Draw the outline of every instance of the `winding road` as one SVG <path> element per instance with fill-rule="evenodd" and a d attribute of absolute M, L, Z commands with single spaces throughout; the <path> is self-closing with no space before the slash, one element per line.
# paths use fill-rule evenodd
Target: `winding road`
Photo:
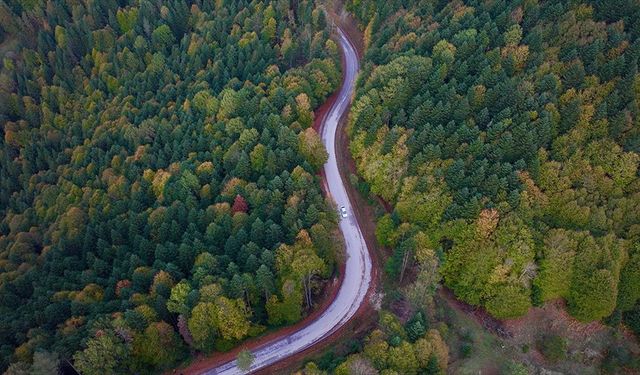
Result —
<path fill-rule="evenodd" d="M 353 213 L 352 205 L 348 197 L 344 182 L 339 172 L 336 155 L 336 135 L 341 117 L 348 110 L 354 88 L 359 65 L 354 46 L 342 30 L 337 28 L 338 39 L 343 53 L 343 83 L 336 100 L 324 119 L 321 136 L 329 155 L 328 161 L 324 166 L 327 192 L 337 207 L 346 207 L 348 217 L 340 219 L 339 227 L 343 235 L 346 248 L 346 264 L 342 283 L 336 298 L 318 318 L 303 328 L 285 337 L 274 340 L 252 351 L 254 360 L 249 372 L 258 370 L 310 347 L 327 337 L 350 320 L 365 300 L 371 281 L 372 262 L 361 230 Z M 235 360 L 203 372 L 208 375 L 218 375 L 243 374 Z"/>

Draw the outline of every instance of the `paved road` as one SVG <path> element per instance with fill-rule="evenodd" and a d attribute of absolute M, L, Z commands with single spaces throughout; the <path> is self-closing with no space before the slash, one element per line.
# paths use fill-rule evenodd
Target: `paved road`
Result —
<path fill-rule="evenodd" d="M 336 136 L 339 120 L 349 107 L 359 66 L 355 49 L 342 30 L 338 29 L 339 40 L 344 56 L 344 81 L 334 105 L 327 114 L 323 127 L 322 138 L 330 157 L 324 167 L 329 194 L 338 207 L 345 206 L 348 213 L 347 218 L 341 218 L 339 226 L 345 240 L 347 256 L 345 273 L 342 285 L 335 300 L 319 318 L 295 333 L 267 344 L 253 351 L 254 359 L 250 372 L 267 366 L 310 347 L 324 338 L 346 323 L 356 312 L 364 300 L 371 281 L 371 259 L 361 231 L 355 218 L 336 160 Z M 209 371 L 204 373 L 210 375 L 243 374 L 234 360 Z"/>

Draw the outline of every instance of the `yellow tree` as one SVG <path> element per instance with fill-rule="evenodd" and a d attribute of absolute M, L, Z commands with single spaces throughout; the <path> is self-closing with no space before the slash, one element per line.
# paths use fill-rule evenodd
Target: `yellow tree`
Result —
<path fill-rule="evenodd" d="M 214 303 L 210 302 L 200 302 L 191 312 L 191 316 L 188 322 L 188 326 L 193 338 L 194 347 L 203 351 L 209 351 L 213 349 L 214 341 L 218 334 L 217 325 L 218 327 L 216 308 Z"/>
<path fill-rule="evenodd" d="M 324 261 L 317 255 L 310 237 L 307 231 L 301 230 L 296 239 L 295 243 L 292 245 L 283 244 L 278 250 L 276 258 L 277 267 L 281 275 L 286 276 L 292 276 L 301 283 L 304 289 L 305 299 L 309 308 L 312 304 L 311 283 L 313 277 L 324 272 L 326 268 Z"/>
<path fill-rule="evenodd" d="M 249 313 L 244 303 L 241 299 L 229 299 L 222 296 L 217 298 L 215 304 L 218 328 L 221 335 L 224 339 L 233 340 L 239 340 L 245 337 L 249 330 L 250 324 L 248 320 Z"/>
<path fill-rule="evenodd" d="M 308 128 L 299 134 L 298 139 L 298 144 L 300 152 L 315 170 L 319 170 L 328 159 L 328 154 L 318 133 L 312 128 Z"/>

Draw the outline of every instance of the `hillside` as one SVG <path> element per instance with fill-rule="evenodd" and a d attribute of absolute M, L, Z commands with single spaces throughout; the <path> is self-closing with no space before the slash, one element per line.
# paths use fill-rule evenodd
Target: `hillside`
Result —
<path fill-rule="evenodd" d="M 640 6 L 637 2 L 575 1 L 389 1 L 353 0 L 345 6 L 355 16 L 364 35 L 365 52 L 362 72 L 349 120 L 350 149 L 358 176 L 351 176 L 358 189 L 373 202 L 381 198 L 376 234 L 378 243 L 389 251 L 379 330 L 345 351 L 349 356 L 341 362 L 330 353 L 318 360 L 319 368 L 344 373 L 359 371 L 410 373 L 439 373 L 448 357 L 453 373 L 522 373 L 550 368 L 568 373 L 617 372 L 638 364 L 635 340 L 625 338 L 627 328 L 640 333 L 640 106 L 640 40 Z M 435 294 L 440 282 L 459 300 L 453 302 L 446 292 Z M 448 353 L 440 349 L 439 336 L 447 341 Z M 314 374 L 313 363 L 305 370 Z M 417 318 L 422 311 L 428 318 Z"/>
<path fill-rule="evenodd" d="M 193 353 L 227 349 L 270 328 L 296 322 L 314 307 L 315 296 L 335 268 L 335 213 L 322 195 L 316 174 L 328 156 L 313 128 L 313 109 L 337 88 L 340 78 L 337 46 L 330 39 L 325 18 L 313 2 L 257 1 L 103 1 L 73 2 L 56 0 L 45 2 L 0 1 L 1 37 L 19 41 L 17 48 L 4 54 L 0 80 L 0 173 L 0 372 L 12 363 L 12 371 L 38 366 L 54 357 L 70 360 L 84 374 L 125 373 L 153 373 L 178 365 Z"/>
<path fill-rule="evenodd" d="M 493 2 L 471 5 L 460 2 L 418 2 L 405 8 L 390 1 L 373 11 L 375 2 L 361 1 L 349 6 L 365 26 L 366 64 L 350 121 L 351 149 L 369 191 L 393 204 L 393 212 L 380 218 L 377 231 L 379 242 L 396 250 L 386 269 L 399 277 L 407 263 L 402 261 L 405 253 L 438 258 L 445 284 L 462 300 L 484 307 L 497 318 L 520 317 L 530 307 L 559 297 L 567 300 L 571 314 L 582 321 L 598 320 L 633 309 L 640 294 L 640 231 L 639 127 L 640 79 L 637 68 L 640 46 L 637 37 L 638 7 L 629 4 L 629 8 L 576 2 Z"/>

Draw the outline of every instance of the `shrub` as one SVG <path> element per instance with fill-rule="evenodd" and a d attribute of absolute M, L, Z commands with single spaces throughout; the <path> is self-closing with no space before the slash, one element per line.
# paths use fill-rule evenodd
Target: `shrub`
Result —
<path fill-rule="evenodd" d="M 552 362 L 557 362 L 566 359 L 567 344 L 567 340 L 561 336 L 555 335 L 550 335 L 542 339 L 538 344 L 538 348 L 542 353 L 546 359 Z"/>

